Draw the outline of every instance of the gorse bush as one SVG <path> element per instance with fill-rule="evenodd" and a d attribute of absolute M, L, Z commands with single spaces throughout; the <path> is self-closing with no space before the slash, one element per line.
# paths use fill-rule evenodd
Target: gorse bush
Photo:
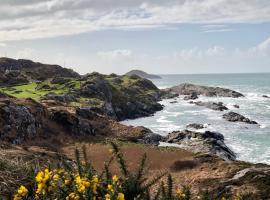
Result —
<path fill-rule="evenodd" d="M 172 176 L 165 173 L 162 173 L 158 176 L 152 179 L 146 178 L 145 169 L 146 155 L 143 155 L 138 169 L 133 172 L 129 170 L 125 161 L 122 153 L 115 143 L 111 143 L 112 149 L 111 148 L 112 156 L 104 165 L 104 170 L 100 173 L 98 173 L 87 159 L 85 147 L 83 147 L 81 154 L 77 148 L 75 152 L 76 159 L 75 163 L 63 161 L 55 170 L 48 167 L 38 172 L 34 178 L 35 180 L 33 185 L 26 187 L 22 185 L 13 196 L 13 200 L 28 200 L 32 199 L 49 200 L 49 199 L 58 200 L 64 199 L 69 200 L 153 200 L 187 200 L 191 199 L 191 194 L 189 188 L 186 187 L 174 189 Z M 122 175 L 120 176 L 113 175 L 110 170 L 110 165 L 114 159 L 117 161 Z M 165 175 L 167 175 L 167 183 L 161 182 L 159 188 L 157 185 Z M 236 200 L 244 199 L 241 196 L 233 198 Z M 152 186 L 157 186 L 154 193 Z M 202 199 L 208 199 L 205 195 Z"/>

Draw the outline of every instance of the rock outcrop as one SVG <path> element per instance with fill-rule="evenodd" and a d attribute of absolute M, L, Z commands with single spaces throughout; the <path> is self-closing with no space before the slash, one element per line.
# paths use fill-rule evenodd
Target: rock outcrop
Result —
<path fill-rule="evenodd" d="M 42 128 L 46 128 L 46 124 L 44 122 L 44 117 L 49 117 L 47 110 L 41 105 L 29 99 L 22 102 L 16 100 L 12 98 L 2 97 L 0 100 L 0 137 L 2 141 L 7 141 L 15 144 L 19 144 L 27 140 L 29 140 L 37 136 L 37 135 L 41 130 Z"/>
<path fill-rule="evenodd" d="M 91 123 L 88 119 L 84 118 L 66 111 L 54 111 L 52 114 L 51 118 L 57 123 L 61 125 L 66 129 L 67 133 L 68 133 L 79 136 L 84 136 L 95 135 L 95 130 Z"/>
<path fill-rule="evenodd" d="M 228 89 L 217 87 L 212 87 L 196 85 L 192 84 L 185 83 L 177 86 L 172 87 L 164 90 L 165 91 L 171 93 L 183 95 L 191 95 L 194 93 L 198 94 L 196 95 L 201 95 L 209 97 L 234 97 L 232 98 L 244 97 L 244 95 L 238 92 Z"/>
<path fill-rule="evenodd" d="M 224 113 L 223 118 L 227 120 L 227 121 L 234 122 L 243 122 L 249 124 L 259 124 L 255 121 L 253 121 L 245 117 L 244 116 L 234 112 L 230 112 L 225 114 Z"/>
<path fill-rule="evenodd" d="M 64 68 L 58 65 L 54 65 L 44 64 L 27 60 L 21 59 L 17 60 L 9 58 L 0 58 L 0 84 L 11 85 L 22 84 L 35 80 L 42 81 L 56 76 L 61 77 L 65 77 L 76 78 L 80 77 L 80 75 L 72 70 L 70 69 Z"/>
<path fill-rule="evenodd" d="M 198 99 L 198 97 L 197 93 L 193 92 L 193 93 L 184 97 L 184 100 L 193 100 Z"/>
<path fill-rule="evenodd" d="M 189 124 L 185 127 L 187 128 L 198 129 L 202 129 L 206 127 L 202 124 L 194 123 L 190 124 Z"/>
<path fill-rule="evenodd" d="M 199 106 L 203 106 L 210 109 L 217 111 L 224 111 L 229 109 L 221 102 L 215 103 L 217 102 L 206 102 L 198 101 L 196 102 L 189 102 L 191 103 Z"/>
<path fill-rule="evenodd" d="M 236 156 L 234 152 L 227 147 L 224 142 L 224 137 L 222 134 L 214 132 L 206 131 L 202 133 L 186 130 L 182 131 L 176 131 L 168 134 L 163 140 L 165 142 L 170 143 L 174 143 L 180 145 L 180 147 L 186 150 L 196 153 L 203 153 L 207 154 L 216 155 L 226 160 L 235 160 Z"/>

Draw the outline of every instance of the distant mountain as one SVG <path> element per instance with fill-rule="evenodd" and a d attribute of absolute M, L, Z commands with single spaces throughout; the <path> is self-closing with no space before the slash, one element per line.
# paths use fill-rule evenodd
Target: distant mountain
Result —
<path fill-rule="evenodd" d="M 132 70 L 130 71 L 124 75 L 133 76 L 131 75 L 136 75 L 142 78 L 151 79 L 161 79 L 161 77 L 157 75 L 151 74 L 149 74 L 143 71 L 139 70 Z"/>
<path fill-rule="evenodd" d="M 64 77 L 73 78 L 80 77 L 80 75 L 72 70 L 70 69 L 64 68 L 58 65 L 54 65 L 44 64 L 38 62 L 34 62 L 30 60 L 18 59 L 19 60 L 8 58 L 3 58 L 5 57 L 1 58 L 0 59 L 0 83 L 8 85 L 13 84 L 26 83 L 34 80 L 41 81 L 58 76 L 59 77 Z"/>

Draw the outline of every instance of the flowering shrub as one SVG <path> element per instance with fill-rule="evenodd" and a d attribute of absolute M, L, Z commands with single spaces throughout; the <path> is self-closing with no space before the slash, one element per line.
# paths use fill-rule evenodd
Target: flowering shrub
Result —
<path fill-rule="evenodd" d="M 31 188 L 26 188 L 25 186 L 21 186 L 14 195 L 14 200 L 25 200 L 36 199 L 45 200 L 50 199 L 59 200 L 63 199 L 68 200 L 136 200 L 142 199 L 149 200 L 153 199 L 160 200 L 188 200 L 192 198 L 188 188 L 177 188 L 174 192 L 172 178 L 169 174 L 166 185 L 162 182 L 159 188 L 154 194 L 150 194 L 150 190 L 152 186 L 158 183 L 165 174 L 163 173 L 151 180 L 147 180 L 144 175 L 144 169 L 146 158 L 145 154 L 137 171 L 133 173 L 129 172 L 122 154 L 117 145 L 112 142 L 112 148 L 113 156 L 109 161 L 104 164 L 104 171 L 99 175 L 86 158 L 85 147 L 83 150 L 84 162 L 82 163 L 80 159 L 80 154 L 78 150 L 76 150 L 76 166 L 64 162 L 62 166 L 56 169 L 46 168 L 43 170 L 38 172 L 35 177 L 35 185 Z M 122 175 L 121 177 L 111 174 L 109 167 L 110 164 L 115 157 L 119 165 Z M 237 200 L 242 200 L 240 196 L 234 199 Z M 208 196 L 201 199 L 207 200 Z M 224 196 L 221 200 L 225 200 Z"/>

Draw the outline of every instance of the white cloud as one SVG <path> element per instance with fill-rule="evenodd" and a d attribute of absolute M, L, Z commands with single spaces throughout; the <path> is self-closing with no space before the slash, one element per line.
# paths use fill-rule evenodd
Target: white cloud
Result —
<path fill-rule="evenodd" d="M 53 37 L 107 29 L 117 29 L 150 28 L 170 26 L 170 24 L 193 23 L 207 24 L 209 26 L 204 29 L 205 32 L 218 32 L 231 31 L 230 28 L 222 26 L 222 24 L 241 23 L 251 23 L 270 22 L 270 1 L 266 0 L 175 0 L 116 0 L 76 0 L 42 0 L 38 1 L 30 0 L 0 0 L 0 41 L 18 40 Z"/>
<path fill-rule="evenodd" d="M 118 50 L 106 51 L 101 51 L 97 53 L 97 56 L 107 59 L 120 59 L 127 58 L 132 56 L 132 51 L 127 49 L 116 49 Z"/>
<path fill-rule="evenodd" d="M 257 48 L 260 50 L 270 50 L 270 38 L 267 39 L 258 45 Z"/>
<path fill-rule="evenodd" d="M 7 47 L 7 44 L 5 43 L 0 43 L 0 47 Z"/>

